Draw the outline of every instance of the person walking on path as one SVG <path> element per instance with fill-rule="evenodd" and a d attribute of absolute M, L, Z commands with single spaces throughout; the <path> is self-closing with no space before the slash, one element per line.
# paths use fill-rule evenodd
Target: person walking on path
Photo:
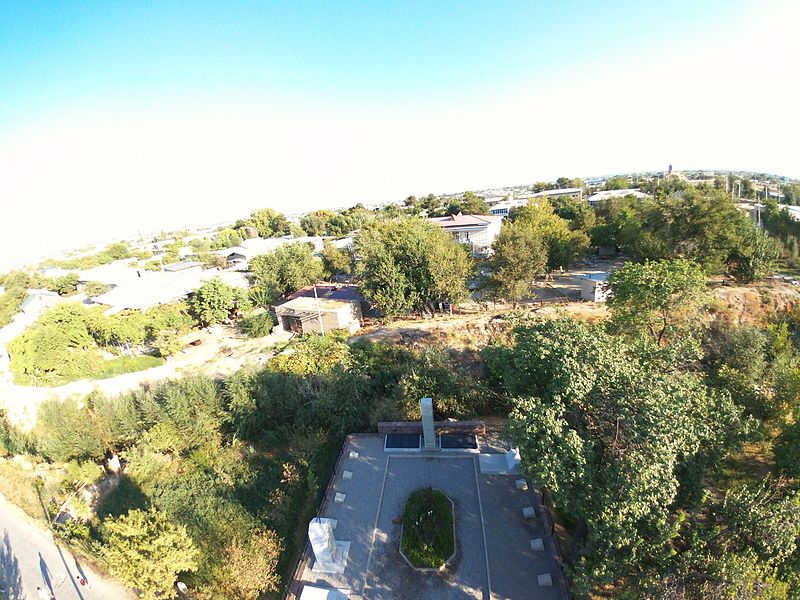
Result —
<path fill-rule="evenodd" d="M 38 595 L 41 600 L 55 600 L 55 596 L 51 592 L 40 587 L 37 587 L 36 590 Z"/>

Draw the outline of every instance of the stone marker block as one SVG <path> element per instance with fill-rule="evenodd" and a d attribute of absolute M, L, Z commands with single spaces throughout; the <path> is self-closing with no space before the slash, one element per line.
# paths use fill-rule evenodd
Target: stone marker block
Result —
<path fill-rule="evenodd" d="M 530 546 L 533 551 L 539 552 L 544 550 L 544 546 L 542 538 L 534 538 L 530 540 Z"/>
<path fill-rule="evenodd" d="M 550 573 L 545 573 L 543 574 L 539 574 L 537 579 L 539 587 L 552 587 L 553 583 Z"/>
<path fill-rule="evenodd" d="M 514 471 L 518 466 L 521 460 L 519 449 L 515 448 L 512 448 L 505 454 L 507 470 L 510 472 Z"/>
<path fill-rule="evenodd" d="M 421 417 L 423 432 L 423 445 L 425 450 L 436 450 L 436 439 L 434 425 L 434 419 L 431 398 L 422 398 L 420 402 L 421 412 Z"/>
<path fill-rule="evenodd" d="M 346 494 L 336 492 L 334 499 L 335 503 L 339 503 L 340 504 L 344 502 L 346 498 Z"/>
<path fill-rule="evenodd" d="M 527 507 L 523 507 L 522 511 L 523 515 L 524 518 L 529 519 L 535 518 L 536 515 L 535 510 L 533 506 L 525 506 Z"/>
<path fill-rule="evenodd" d="M 352 471 L 346 470 L 344 470 L 342 476 L 342 477 L 344 480 L 348 480 L 352 479 L 353 474 Z"/>
<path fill-rule="evenodd" d="M 349 458 L 352 459 L 358 459 L 359 457 L 359 453 L 356 451 L 350 451 L 349 454 Z"/>
<path fill-rule="evenodd" d="M 524 479 L 519 479 L 515 481 L 516 487 L 519 490 L 526 490 L 528 489 L 528 485 L 526 480 Z"/>

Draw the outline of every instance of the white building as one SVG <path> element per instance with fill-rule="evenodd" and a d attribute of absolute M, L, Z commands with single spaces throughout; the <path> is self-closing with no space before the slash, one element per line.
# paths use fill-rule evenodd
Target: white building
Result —
<path fill-rule="evenodd" d="M 587 199 L 590 206 L 593 206 L 602 201 L 611 198 L 616 198 L 620 197 L 633 196 L 637 198 L 647 198 L 649 196 L 638 189 L 621 189 L 619 190 L 608 190 L 596 192 Z"/>
<path fill-rule="evenodd" d="M 158 272 L 142 271 L 140 277 L 119 285 L 110 291 L 94 298 L 93 302 L 108 306 L 107 315 L 126 310 L 144 310 L 151 307 L 184 299 L 207 281 L 218 278 L 228 285 L 248 289 L 248 282 L 244 274 L 238 272 L 189 269 L 175 272 Z"/>
<path fill-rule="evenodd" d="M 512 209 L 521 207 L 527 205 L 529 199 L 522 198 L 518 198 L 520 199 L 506 200 L 494 204 L 490 209 L 490 214 L 497 216 L 506 217 Z"/>
<path fill-rule="evenodd" d="M 465 215 L 460 214 L 428 219 L 437 224 L 453 236 L 458 243 L 468 244 L 475 255 L 484 256 L 490 253 L 492 244 L 500 231 L 503 217 L 496 215 Z"/>
<path fill-rule="evenodd" d="M 586 301 L 597 302 L 605 302 L 608 297 L 608 273 L 599 273 L 597 274 L 592 274 L 581 277 L 581 299 Z"/>

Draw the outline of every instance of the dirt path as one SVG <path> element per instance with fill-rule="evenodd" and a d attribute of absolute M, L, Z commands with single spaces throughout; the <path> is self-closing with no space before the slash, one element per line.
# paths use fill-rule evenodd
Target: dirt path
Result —
<path fill-rule="evenodd" d="M 115 395 L 135 389 L 143 384 L 152 383 L 193 373 L 200 373 L 216 377 L 223 376 L 234 372 L 249 364 L 258 365 L 269 359 L 274 353 L 275 348 L 284 342 L 287 337 L 280 335 L 254 339 L 245 337 L 229 326 L 219 325 L 206 330 L 193 332 L 185 337 L 184 342 L 201 341 L 197 346 L 187 345 L 183 351 L 170 359 L 163 365 L 145 370 L 100 380 L 82 380 L 55 387 L 39 387 L 14 385 L 7 377 L 0 382 L 0 408 L 5 409 L 11 422 L 24 429 L 29 429 L 34 425 L 39 404 L 47 398 L 64 399 L 72 397 L 83 397 L 96 390 L 109 395 Z"/>
<path fill-rule="evenodd" d="M 134 595 L 119 583 L 101 577 L 86 565 L 80 564 L 67 549 L 57 544 L 50 533 L 35 523 L 19 509 L 8 502 L 0 494 L 0 582 L 0 597 L 15 600 L 38 598 L 37 587 L 50 591 L 57 600 L 107 600 L 112 598 L 122 600 L 133 600 Z M 86 581 L 85 585 L 79 584 L 78 575 Z"/>

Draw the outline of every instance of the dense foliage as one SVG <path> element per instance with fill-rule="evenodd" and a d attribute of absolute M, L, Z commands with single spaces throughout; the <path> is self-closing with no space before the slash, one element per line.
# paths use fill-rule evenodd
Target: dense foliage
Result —
<path fill-rule="evenodd" d="M 96 378 L 150 367 L 161 363 L 155 357 L 142 355 L 148 344 L 154 344 L 160 335 L 171 332 L 177 335 L 188 332 L 195 324 L 183 303 L 154 307 L 145 312 L 127 311 L 107 316 L 102 307 L 88 307 L 77 303 L 64 303 L 45 311 L 36 322 L 9 343 L 8 348 L 11 359 L 11 370 L 17 383 L 27 385 L 58 385 L 69 381 L 90 377 Z M 118 356 L 110 358 L 104 355 L 104 351 Z"/>
<path fill-rule="evenodd" d="M 681 257 L 698 262 L 708 273 L 721 273 L 726 271 L 730 262 L 739 254 L 746 254 L 745 249 L 752 239 L 752 225 L 748 217 L 738 209 L 729 196 L 723 190 L 687 188 L 668 193 L 667 187 L 657 190 L 656 197 L 640 198 L 630 196 L 606 199 L 600 202 L 596 209 L 597 223 L 592 231 L 592 242 L 599 246 L 618 246 L 637 258 L 654 260 Z"/>
<path fill-rule="evenodd" d="M 310 244 L 296 242 L 280 246 L 267 254 L 256 256 L 249 262 L 249 268 L 252 275 L 254 285 L 273 301 L 277 299 L 288 295 L 303 287 L 319 282 L 323 275 L 323 263 L 313 255 L 313 249 Z"/>
<path fill-rule="evenodd" d="M 394 220 L 376 221 L 362 228 L 356 239 L 356 254 L 361 258 L 357 266 L 361 292 L 387 316 L 395 316 L 415 311 L 432 310 L 434 303 L 455 302 L 466 296 L 466 282 L 472 270 L 472 260 L 467 250 L 458 244 L 436 224 L 417 218 L 407 218 Z"/>
<path fill-rule="evenodd" d="M 429 488 L 423 488 L 412 493 L 406 502 L 403 514 L 403 529 L 400 547 L 403 553 L 413 566 L 421 568 L 440 568 L 455 553 L 453 505 L 443 492 Z"/>
<path fill-rule="evenodd" d="M 204 327 L 224 321 L 236 314 L 250 309 L 251 305 L 247 290 L 241 288 L 229 286 L 216 277 L 206 282 L 191 295 L 188 302 L 189 313 L 200 325 Z"/>
<path fill-rule="evenodd" d="M 379 420 L 419 418 L 418 400 L 423 391 L 437 396 L 437 417 L 469 417 L 492 410 L 488 394 L 466 375 L 467 369 L 441 347 L 410 351 L 386 345 L 361 342 L 350 345 L 339 337 L 327 335 L 299 339 L 260 370 L 244 370 L 220 381 L 202 377 L 190 377 L 156 385 L 114 398 L 95 394 L 83 400 L 43 402 L 32 442 L 25 442 L 9 429 L 7 444 L 17 449 L 33 447 L 36 454 L 60 465 L 79 460 L 84 465 L 101 461 L 110 454 L 119 454 L 126 466 L 119 485 L 98 505 L 96 516 L 86 517 L 87 534 L 75 525 L 61 534 L 99 556 L 123 550 L 110 548 L 109 525 L 134 523 L 132 538 L 119 541 L 132 558 L 119 576 L 151 582 L 153 591 L 172 584 L 178 574 L 198 598 L 256 599 L 260 593 L 277 589 L 283 582 L 281 576 L 299 549 L 295 546 L 296 532 L 305 529 L 345 432 L 369 430 Z M 177 528 L 163 533 L 182 541 L 181 528 L 197 552 L 190 566 L 177 562 L 169 551 L 147 564 L 137 561 L 151 551 L 138 541 L 137 531 L 151 527 L 153 537 L 162 536 L 162 518 Z"/>

